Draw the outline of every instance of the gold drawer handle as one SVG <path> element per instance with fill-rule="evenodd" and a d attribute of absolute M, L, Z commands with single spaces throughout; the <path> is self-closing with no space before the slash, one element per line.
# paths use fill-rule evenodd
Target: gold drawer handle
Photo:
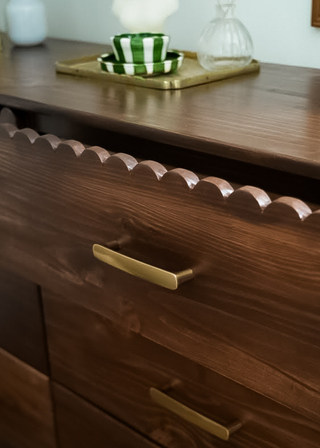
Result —
<path fill-rule="evenodd" d="M 185 420 L 197 426 L 215 436 L 223 440 L 228 440 L 231 434 L 242 427 L 241 422 L 237 421 L 231 423 L 226 426 L 221 425 L 196 412 L 175 400 L 171 398 L 163 392 L 158 390 L 154 388 L 150 388 L 150 395 L 153 401 L 172 412 L 181 417 Z"/>
<path fill-rule="evenodd" d="M 190 268 L 176 273 L 172 273 L 144 263 L 119 253 L 112 249 L 107 248 L 97 244 L 93 244 L 93 253 L 96 258 L 105 263 L 127 273 L 168 289 L 175 290 L 183 283 L 194 278 L 194 273 Z"/>

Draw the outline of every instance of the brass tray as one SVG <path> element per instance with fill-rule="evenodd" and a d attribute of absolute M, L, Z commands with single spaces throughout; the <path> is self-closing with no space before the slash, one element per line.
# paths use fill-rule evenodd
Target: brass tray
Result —
<path fill-rule="evenodd" d="M 181 68 L 175 73 L 143 78 L 145 77 L 114 74 L 105 72 L 101 70 L 99 62 L 97 60 L 98 55 L 87 56 L 79 58 L 55 62 L 56 71 L 60 73 L 64 73 L 82 77 L 96 78 L 121 83 L 162 90 L 172 90 L 184 88 L 207 83 L 254 72 L 260 71 L 260 63 L 254 59 L 248 67 L 209 72 L 202 68 L 198 62 L 196 53 L 183 51 L 185 58 Z"/>

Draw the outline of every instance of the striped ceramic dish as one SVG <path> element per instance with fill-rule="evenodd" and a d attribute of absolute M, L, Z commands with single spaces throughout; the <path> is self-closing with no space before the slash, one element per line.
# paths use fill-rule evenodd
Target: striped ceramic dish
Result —
<path fill-rule="evenodd" d="M 114 54 L 105 54 L 101 55 L 98 59 L 101 69 L 109 73 L 114 73 L 119 74 L 139 76 L 153 76 L 166 73 L 172 73 L 179 69 L 183 63 L 184 57 L 183 53 L 175 52 L 168 52 L 165 61 L 161 62 L 154 63 L 138 64 L 134 64 L 122 63 L 117 61 Z"/>
<path fill-rule="evenodd" d="M 132 34 L 128 33 L 111 37 L 111 41 L 114 53 L 117 61 L 124 63 L 144 64 L 145 63 L 160 62 L 165 60 L 170 40 L 169 36 L 159 33 L 148 33 Z"/>

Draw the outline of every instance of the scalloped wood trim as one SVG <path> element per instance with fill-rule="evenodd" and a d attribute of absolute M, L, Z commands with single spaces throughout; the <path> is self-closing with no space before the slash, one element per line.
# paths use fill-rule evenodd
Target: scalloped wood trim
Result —
<path fill-rule="evenodd" d="M 1 109 L 0 114 L 0 123 L 8 123 L 13 125 L 17 125 L 16 118 L 12 111 L 8 108 L 5 107 Z"/>
<path fill-rule="evenodd" d="M 17 129 L 15 125 L 8 123 L 0 123 L 0 137 L 5 138 L 5 137 L 12 138 L 17 131 Z"/>
<path fill-rule="evenodd" d="M 244 186 L 234 191 L 227 181 L 213 177 L 208 177 L 201 180 L 193 172 L 179 168 L 167 171 L 165 167 L 154 161 L 143 161 L 138 163 L 136 159 L 128 154 L 120 153 L 111 155 L 104 149 L 97 146 L 86 148 L 80 142 L 73 140 L 61 141 L 58 137 L 51 135 L 40 136 L 32 129 L 25 129 L 19 130 L 11 123 L 0 123 L 0 137 L 4 139 L 11 139 L 17 143 L 28 143 L 32 146 L 44 149 L 76 159 L 85 164 L 87 163 L 100 164 L 111 170 L 117 167 L 138 179 L 145 176 L 165 184 L 172 189 L 181 187 L 189 189 L 195 195 L 204 199 L 209 206 L 213 199 L 226 205 L 230 210 L 247 218 L 251 216 L 260 216 L 265 219 L 266 223 L 275 222 L 295 223 L 293 222 L 308 222 L 308 228 L 320 228 L 320 210 L 313 212 L 305 203 L 298 199 L 289 197 L 282 197 L 272 202 L 266 192 L 253 186 Z"/>

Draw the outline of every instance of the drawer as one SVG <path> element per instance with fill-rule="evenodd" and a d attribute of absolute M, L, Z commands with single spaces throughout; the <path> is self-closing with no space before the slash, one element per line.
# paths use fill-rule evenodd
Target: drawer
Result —
<path fill-rule="evenodd" d="M 36 285 L 15 274 L 0 268 L 0 346 L 4 349 L 20 359 L 43 373 L 47 373 L 47 358 L 44 335 L 44 323 L 42 317 L 42 307 L 38 289 Z"/>
<path fill-rule="evenodd" d="M 192 173 L 182 170 L 167 171 L 155 162 L 136 162 L 131 156 L 120 154 L 111 156 L 101 148 L 85 149 L 78 141 L 61 142 L 54 136 L 40 137 L 32 130 L 15 132 L 2 126 L 0 160 L 3 189 L 0 196 L 0 204 L 6 212 L 0 219 L 0 242 L 7 265 L 24 273 L 30 280 L 98 313 L 119 325 L 163 346 L 309 417 L 320 421 L 320 305 L 319 297 L 320 283 L 320 213 L 314 212 L 298 200 L 290 198 L 278 199 L 271 203 L 266 193 L 253 187 L 244 187 L 233 191 L 228 182 L 215 178 L 199 179 Z M 194 278 L 173 291 L 132 276 L 94 258 L 92 252 L 93 244 L 110 247 L 121 246 L 121 254 L 169 272 L 193 271 Z"/>
<path fill-rule="evenodd" d="M 49 379 L 45 376 L 0 348 L 0 446 L 6 448 L 56 448 L 55 432 L 49 383 Z"/>
<path fill-rule="evenodd" d="M 128 427 L 97 408 L 54 382 L 53 387 L 54 398 L 59 437 L 60 448 L 104 448 L 108 447 L 117 448 L 157 448 L 154 444 Z"/>
<path fill-rule="evenodd" d="M 45 292 L 44 297 L 45 313 L 48 330 L 49 351 L 53 378 L 158 443 L 166 447 L 191 447 L 278 448 L 291 448 L 296 445 L 305 448 L 317 448 L 320 443 L 320 431 L 319 424 L 252 391 L 171 351 L 109 321 L 102 316 L 53 293 Z M 190 423 L 176 414 L 172 409 L 172 402 L 169 410 L 152 401 L 150 397 L 151 387 L 170 397 L 208 419 L 226 427 L 234 421 L 242 422 L 242 427 L 231 435 L 228 442 L 222 440 Z M 214 357 L 214 350 L 210 356 Z"/>

